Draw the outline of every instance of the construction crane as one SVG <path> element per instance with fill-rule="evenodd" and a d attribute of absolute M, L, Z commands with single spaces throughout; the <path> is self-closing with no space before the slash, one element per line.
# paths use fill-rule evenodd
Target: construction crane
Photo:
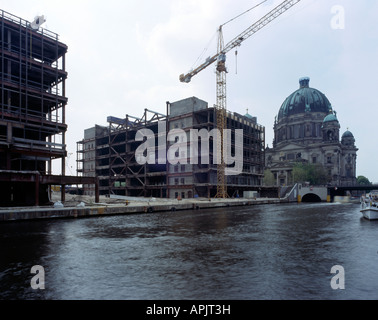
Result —
<path fill-rule="evenodd" d="M 217 192 L 215 196 L 217 198 L 228 198 L 227 187 L 225 176 L 225 169 L 226 165 L 224 161 L 223 131 L 226 127 L 226 117 L 227 113 L 226 100 L 226 75 L 227 71 L 225 63 L 226 61 L 226 54 L 232 49 L 241 45 L 241 43 L 299 2 L 301 0 L 285 0 L 280 4 L 240 34 L 225 45 L 224 45 L 222 29 L 223 25 L 218 28 L 218 34 L 217 53 L 210 57 L 203 63 L 186 74 L 181 74 L 179 78 L 181 82 L 189 83 L 191 78 L 203 70 L 216 61 L 217 61 L 216 70 L 216 86 L 217 90 L 216 103 L 216 115 L 217 127 L 220 133 L 220 137 L 218 137 L 217 142 L 218 154 L 220 151 L 220 161 L 218 161 L 217 170 Z"/>

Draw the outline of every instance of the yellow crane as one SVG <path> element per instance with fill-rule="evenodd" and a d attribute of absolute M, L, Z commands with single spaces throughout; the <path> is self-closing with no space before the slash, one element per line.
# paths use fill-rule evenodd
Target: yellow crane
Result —
<path fill-rule="evenodd" d="M 217 189 L 216 198 L 228 198 L 227 185 L 225 177 L 225 164 L 223 154 L 224 150 L 223 141 L 223 131 L 226 127 L 226 109 L 226 74 L 227 72 L 225 63 L 226 61 L 226 54 L 232 49 L 241 45 L 241 43 L 299 2 L 301 0 L 285 0 L 280 4 L 240 34 L 225 45 L 224 45 L 222 29 L 224 24 L 218 28 L 218 36 L 217 53 L 210 57 L 203 63 L 188 73 L 179 75 L 180 82 L 190 83 L 192 77 L 200 72 L 216 61 L 217 61 L 216 70 L 216 86 L 217 90 L 216 103 L 216 115 L 217 127 L 220 132 L 220 136 L 217 140 L 217 146 L 220 151 L 221 160 L 217 167 Z M 266 1 L 266 0 L 259 4 L 259 5 Z"/>

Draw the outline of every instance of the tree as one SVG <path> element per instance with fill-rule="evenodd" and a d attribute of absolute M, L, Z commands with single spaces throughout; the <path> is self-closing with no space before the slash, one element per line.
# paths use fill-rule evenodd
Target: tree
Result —
<path fill-rule="evenodd" d="M 310 184 L 317 185 L 325 184 L 328 182 L 329 178 L 323 166 L 319 164 L 299 163 L 298 163 L 294 165 L 292 174 L 294 183 L 301 182 L 309 182 Z"/>
<path fill-rule="evenodd" d="M 293 166 L 292 175 L 293 181 L 294 183 L 303 182 L 307 181 L 306 177 L 307 179 L 306 171 L 303 163 L 298 163 Z"/>
<path fill-rule="evenodd" d="M 356 181 L 358 185 L 372 185 L 372 184 L 369 180 L 369 179 L 364 176 L 358 176 Z"/>
<path fill-rule="evenodd" d="M 275 185 L 275 181 L 276 182 L 274 178 L 274 174 L 272 173 L 270 169 L 266 169 L 265 171 L 264 169 L 264 184 L 265 186 L 270 185 Z"/>

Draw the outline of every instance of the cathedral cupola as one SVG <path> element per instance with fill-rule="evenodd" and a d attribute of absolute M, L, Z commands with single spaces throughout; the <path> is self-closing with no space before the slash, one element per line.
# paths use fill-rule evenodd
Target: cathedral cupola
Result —
<path fill-rule="evenodd" d="M 339 133 L 340 125 L 336 115 L 336 111 L 331 111 L 324 119 L 322 124 L 323 140 L 325 142 L 339 142 Z"/>
<path fill-rule="evenodd" d="M 352 133 L 348 130 L 347 131 L 343 133 L 341 140 L 341 144 L 345 146 L 348 146 L 353 147 L 355 144 L 355 139 Z"/>

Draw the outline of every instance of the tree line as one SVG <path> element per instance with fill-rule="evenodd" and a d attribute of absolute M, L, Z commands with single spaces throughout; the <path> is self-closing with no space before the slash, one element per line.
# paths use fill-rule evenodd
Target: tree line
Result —
<path fill-rule="evenodd" d="M 298 162 L 293 166 L 291 180 L 291 184 L 307 182 L 313 185 L 324 185 L 332 180 L 322 165 L 320 164 L 300 163 Z M 264 185 L 276 185 L 276 180 L 273 174 L 269 168 L 264 171 Z M 365 176 L 359 175 L 356 180 L 357 185 L 373 185 Z"/>

